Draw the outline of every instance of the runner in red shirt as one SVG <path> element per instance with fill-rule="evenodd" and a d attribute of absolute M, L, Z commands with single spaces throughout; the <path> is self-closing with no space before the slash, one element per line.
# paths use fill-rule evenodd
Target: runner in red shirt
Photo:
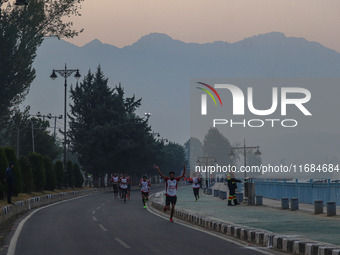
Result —
<path fill-rule="evenodd" d="M 184 168 L 183 173 L 180 177 L 175 177 L 175 173 L 173 171 L 169 173 L 169 177 L 166 176 L 162 174 L 158 166 L 154 164 L 154 167 L 165 181 L 166 187 L 165 185 L 166 204 L 164 208 L 164 212 L 165 211 L 170 209 L 170 204 L 172 205 L 171 209 L 170 218 L 170 222 L 173 222 L 173 216 L 177 199 L 176 193 L 177 191 L 177 184 L 185 175 L 186 170 L 186 166 L 184 164 Z"/>

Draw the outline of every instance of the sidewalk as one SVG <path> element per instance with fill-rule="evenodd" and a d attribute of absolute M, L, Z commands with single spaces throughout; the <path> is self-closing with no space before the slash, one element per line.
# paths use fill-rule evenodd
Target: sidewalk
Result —
<path fill-rule="evenodd" d="M 269 199 L 264 199 L 264 206 L 248 206 L 244 205 L 232 206 L 227 206 L 227 201 L 204 194 L 200 191 L 200 200 L 195 202 L 191 186 L 184 186 L 179 188 L 178 193 L 177 207 L 193 212 L 201 216 L 206 216 L 215 218 L 232 223 L 265 230 L 284 235 L 295 237 L 301 237 L 313 240 L 336 245 L 340 245 L 340 216 L 327 217 L 324 215 L 316 215 L 312 214 L 313 210 L 313 205 L 304 204 L 300 204 L 301 211 L 280 210 L 280 201 Z M 338 209 L 338 214 L 340 214 Z"/>

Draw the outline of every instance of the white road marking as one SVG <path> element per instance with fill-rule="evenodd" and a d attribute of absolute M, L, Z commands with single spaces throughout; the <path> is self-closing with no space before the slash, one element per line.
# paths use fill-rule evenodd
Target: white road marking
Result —
<path fill-rule="evenodd" d="M 99 224 L 99 227 L 105 232 L 109 231 L 103 226 L 104 225 Z"/>
<path fill-rule="evenodd" d="M 100 208 L 100 206 L 99 206 L 95 209 L 99 210 Z"/>
<path fill-rule="evenodd" d="M 101 206 L 104 206 L 105 204 L 106 203 L 102 203 Z"/>
<path fill-rule="evenodd" d="M 96 213 L 95 209 L 93 212 L 92 210 L 92 214 L 95 214 Z"/>
<path fill-rule="evenodd" d="M 55 205 L 73 200 L 85 197 L 91 195 L 89 194 L 90 195 L 86 195 L 79 197 L 73 198 L 51 204 L 37 209 L 33 211 L 20 222 L 10 242 L 8 250 L 7 255 L 15 255 L 15 252 L 18 239 L 25 223 L 37 212 L 41 210 Z"/>
<path fill-rule="evenodd" d="M 124 242 L 120 239 L 119 238 L 115 238 L 116 241 L 120 243 L 123 247 L 128 249 L 132 247 L 129 246 Z"/>
<path fill-rule="evenodd" d="M 239 242 L 235 240 L 230 239 L 227 237 L 222 236 L 208 231 L 204 229 L 201 229 L 187 224 L 190 224 L 188 223 L 184 223 L 180 222 L 181 220 L 176 218 L 176 220 L 172 223 L 170 224 L 174 224 L 175 223 L 204 233 L 210 235 L 237 245 L 241 248 L 247 247 L 245 245 L 245 243 Z M 169 217 L 168 216 L 166 217 L 162 215 L 158 214 L 150 209 L 151 208 L 147 207 L 147 210 L 151 213 L 155 215 L 168 221 L 169 221 Z M 265 251 L 264 252 L 261 248 L 263 247 L 254 247 L 253 250 L 255 250 L 258 252 L 268 255 L 272 255 L 273 253 Z"/>
<path fill-rule="evenodd" d="M 97 218 L 96 217 L 92 217 L 94 221 L 97 221 Z"/>

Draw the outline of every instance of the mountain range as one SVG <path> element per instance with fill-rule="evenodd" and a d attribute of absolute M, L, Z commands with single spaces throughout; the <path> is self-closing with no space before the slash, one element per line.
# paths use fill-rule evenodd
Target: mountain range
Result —
<path fill-rule="evenodd" d="M 37 76 L 24 103 L 31 106 L 31 113 L 34 114 L 39 111 L 43 114 L 51 113 L 58 116 L 63 113 L 64 92 L 63 87 L 64 82 L 62 78 L 52 81 L 49 77 L 53 69 L 63 69 L 66 62 L 68 68 L 79 69 L 83 77 L 90 70 L 94 72 L 99 64 L 112 86 L 122 84 L 128 96 L 134 95 L 138 98 L 142 98 L 142 106 L 139 110 L 140 116 L 147 112 L 152 113 L 150 120 L 153 130 L 163 137 L 182 144 L 190 137 L 190 83 L 201 79 L 218 78 L 249 78 L 256 77 L 269 78 L 273 77 L 288 78 L 318 78 L 322 77 L 339 78 L 340 62 L 340 54 L 334 50 L 327 48 L 316 42 L 308 41 L 304 38 L 288 37 L 278 31 L 247 38 L 238 42 L 230 43 L 220 41 L 202 44 L 188 43 L 173 39 L 165 34 L 155 33 L 144 36 L 131 45 L 120 48 L 94 40 L 81 47 L 62 40 L 51 38 L 46 39 L 38 50 L 34 66 L 37 71 Z M 76 85 L 76 80 L 72 76 L 68 80 L 69 85 Z M 257 141 L 254 136 L 249 141 Z M 233 142 L 233 137 L 227 137 Z"/>

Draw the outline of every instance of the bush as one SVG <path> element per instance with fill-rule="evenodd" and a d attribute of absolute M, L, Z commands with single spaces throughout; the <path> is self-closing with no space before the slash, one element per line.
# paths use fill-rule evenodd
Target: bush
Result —
<path fill-rule="evenodd" d="M 74 175 L 75 185 L 76 188 L 80 188 L 82 187 L 84 182 L 84 178 L 79 166 L 77 163 L 74 163 L 73 168 Z"/>
<path fill-rule="evenodd" d="M 45 189 L 48 190 L 52 191 L 55 190 L 57 181 L 56 179 L 56 175 L 55 170 L 52 163 L 51 159 L 49 157 L 45 156 L 43 159 L 46 173 L 46 180 Z"/>
<path fill-rule="evenodd" d="M 67 179 L 68 187 L 73 188 L 74 186 L 74 178 L 73 165 L 72 161 L 67 161 L 66 165 L 67 167 L 66 166 L 67 175 Z"/>
<path fill-rule="evenodd" d="M 29 159 L 27 157 L 23 156 L 21 156 L 19 162 L 20 167 L 22 172 L 23 186 L 23 192 L 27 193 L 31 193 L 33 190 L 33 175 L 32 170 Z"/>
<path fill-rule="evenodd" d="M 13 172 L 14 174 L 14 184 L 12 192 L 13 196 L 16 196 L 23 191 L 23 186 L 22 175 L 20 166 L 14 150 L 12 148 L 8 147 L 7 147 L 4 149 L 8 162 L 13 162 L 14 164 Z"/>
<path fill-rule="evenodd" d="M 62 188 L 65 186 L 65 177 L 63 165 L 62 161 L 58 160 L 57 160 L 54 167 L 55 169 L 56 176 L 56 180 L 57 188 L 61 189 Z"/>
<path fill-rule="evenodd" d="M 5 183 L 3 181 L 5 177 L 6 170 L 8 167 L 9 162 L 8 161 L 4 151 L 2 147 L 0 147 L 0 199 L 4 199 L 5 187 Z"/>
<path fill-rule="evenodd" d="M 33 152 L 29 154 L 29 160 L 31 164 L 33 175 L 33 180 L 34 190 L 40 192 L 44 190 L 46 181 L 46 175 L 44 165 L 43 158 L 40 154 Z"/>

